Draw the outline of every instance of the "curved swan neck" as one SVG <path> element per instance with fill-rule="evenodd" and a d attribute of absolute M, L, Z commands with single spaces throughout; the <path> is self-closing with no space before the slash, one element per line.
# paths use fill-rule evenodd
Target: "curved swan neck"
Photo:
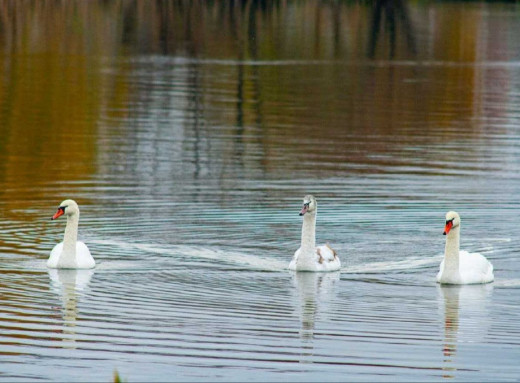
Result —
<path fill-rule="evenodd" d="M 452 229 L 447 236 L 446 240 L 445 251 L 445 270 L 456 271 L 458 272 L 459 268 L 459 259 L 460 237 L 460 224 L 458 226 Z"/>
<path fill-rule="evenodd" d="M 315 212 L 305 214 L 303 217 L 302 231 L 301 244 L 301 249 L 305 251 L 310 250 L 313 254 L 315 250 L 315 235 L 316 219 L 317 211 L 313 211 Z"/>
<path fill-rule="evenodd" d="M 72 214 L 67 216 L 67 222 L 64 235 L 63 245 L 63 249 L 62 253 L 60 257 L 60 263 L 74 263 L 76 256 L 76 247 L 78 232 L 79 212 Z"/>

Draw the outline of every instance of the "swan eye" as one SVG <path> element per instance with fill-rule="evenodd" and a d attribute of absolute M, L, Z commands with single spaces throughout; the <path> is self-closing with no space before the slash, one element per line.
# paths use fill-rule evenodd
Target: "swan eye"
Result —
<path fill-rule="evenodd" d="M 453 224 L 455 218 L 451 218 L 453 219 L 446 220 L 446 224 L 451 223 Z"/>
<path fill-rule="evenodd" d="M 66 206 L 59 206 L 59 208 L 57 208 L 63 212 L 65 212 L 65 210 Z"/>

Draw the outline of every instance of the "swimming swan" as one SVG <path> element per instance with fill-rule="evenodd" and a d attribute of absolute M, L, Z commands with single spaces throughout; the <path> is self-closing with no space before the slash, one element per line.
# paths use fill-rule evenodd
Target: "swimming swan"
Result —
<path fill-rule="evenodd" d="M 76 202 L 70 199 L 62 202 L 56 212 L 50 220 L 54 220 L 63 215 L 67 216 L 67 222 L 64 235 L 64 241 L 54 246 L 47 262 L 47 267 L 51 268 L 66 269 L 89 269 L 95 267 L 95 262 L 87 246 L 82 241 L 77 241 L 79 216 L 80 214 L 79 208 Z"/>
<path fill-rule="evenodd" d="M 322 272 L 339 270 L 341 266 L 340 261 L 336 253 L 328 244 L 316 247 L 315 242 L 315 231 L 317 211 L 317 203 L 315 197 L 311 195 L 306 195 L 303 201 L 303 207 L 300 213 L 303 219 L 301 242 L 300 248 L 296 251 L 292 260 L 289 265 L 289 270 L 300 271 L 313 271 Z"/>
<path fill-rule="evenodd" d="M 446 241 L 444 258 L 440 265 L 440 270 L 437 276 L 437 282 L 444 284 L 478 284 L 492 282 L 494 279 L 492 264 L 482 255 L 478 253 L 469 253 L 466 251 L 459 251 L 460 233 L 460 218 L 458 213 L 451 211 L 446 214 L 446 220 L 444 234 L 446 237 Z"/>

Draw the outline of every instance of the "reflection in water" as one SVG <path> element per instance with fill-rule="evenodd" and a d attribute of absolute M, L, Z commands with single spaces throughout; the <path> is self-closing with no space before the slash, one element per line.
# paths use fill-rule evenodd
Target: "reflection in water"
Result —
<path fill-rule="evenodd" d="M 507 71 L 477 75 L 473 66 L 437 68 L 402 68 L 396 72 L 393 67 L 366 68 L 358 63 L 366 56 L 367 39 L 371 56 L 383 57 L 388 48 L 380 42 L 389 41 L 398 58 L 446 62 L 457 61 L 458 56 L 449 53 L 463 46 L 461 61 L 475 61 L 478 44 L 473 36 L 485 36 L 480 18 L 457 13 L 454 30 L 470 30 L 461 37 L 445 26 L 452 14 L 400 1 L 378 0 L 371 5 L 346 2 L 284 2 L 251 0 L 236 2 L 171 1 L 151 2 L 145 11 L 138 1 L 71 3 L 5 2 L 0 8 L 3 23 L 0 32 L 0 50 L 10 53 L 1 56 L 0 113 L 0 194 L 8 208 L 17 209 L 22 191 L 53 180 L 64 193 L 77 192 L 85 180 L 110 179 L 115 172 L 123 184 L 153 184 L 141 193 L 148 196 L 160 186 L 176 188 L 172 180 L 182 174 L 208 183 L 208 178 L 229 179 L 256 176 L 284 177 L 319 161 L 319 171 L 376 171 L 385 165 L 408 165 L 406 156 L 419 165 L 424 163 L 438 171 L 444 160 L 437 150 L 415 151 L 417 147 L 443 144 L 445 132 L 435 133 L 442 126 L 452 127 L 460 120 L 476 121 L 464 129 L 464 137 L 479 136 L 478 117 L 483 107 L 475 99 L 483 83 L 507 84 Z M 426 26 L 428 20 L 440 20 L 431 26 L 432 41 L 415 34 L 410 15 Z M 50 199 L 45 187 L 29 191 L 27 198 Z M 395 139 L 405 147 L 392 149 L 383 141 Z M 507 104 L 507 89 L 496 88 L 494 93 L 503 95 Z M 309 145 L 319 130 L 320 145 Z M 400 30 L 407 36 L 402 42 L 394 37 Z M 31 33 L 30 26 L 35 24 L 42 33 Z M 423 49 L 427 45 L 437 48 L 431 51 Z M 401 155 L 392 158 L 392 150 Z"/>
<path fill-rule="evenodd" d="M 48 270 L 51 281 L 51 287 L 53 291 L 59 295 L 62 302 L 63 336 L 62 337 L 62 348 L 75 348 L 76 337 L 75 330 L 78 313 L 78 309 L 77 304 L 83 292 L 87 287 L 94 272 L 94 269 L 50 269 Z"/>
<path fill-rule="evenodd" d="M 293 281 L 297 289 L 298 299 L 298 309 L 301 322 L 300 337 L 304 341 L 302 358 L 301 363 L 313 363 L 308 358 L 313 356 L 313 343 L 316 319 L 319 311 L 326 311 L 324 307 L 335 297 L 334 286 L 340 279 L 340 271 L 328 273 L 300 272 L 293 273 Z"/>
<path fill-rule="evenodd" d="M 408 50 L 414 55 L 416 52 L 416 44 L 412 24 L 409 16 L 408 3 L 404 0 L 376 0 L 372 12 L 372 17 L 371 34 L 369 42 L 369 57 L 374 58 L 380 32 L 383 27 L 388 31 L 390 43 L 390 57 L 394 59 L 396 47 L 397 30 L 402 30 L 405 35 Z M 401 28 L 397 27 L 400 22 Z"/>
<path fill-rule="evenodd" d="M 451 372 L 456 371 L 456 367 L 453 364 L 453 359 L 456 354 L 456 350 L 457 334 L 459 326 L 459 291 L 460 287 L 441 287 L 444 298 L 444 312 L 445 316 L 444 323 L 444 330 L 443 353 L 444 356 L 443 363 L 444 361 L 443 370 L 447 372 L 442 377 L 448 378 L 452 378 L 455 376 Z"/>
<path fill-rule="evenodd" d="M 444 337 L 442 350 L 444 356 L 442 369 L 445 371 L 444 378 L 455 378 L 455 373 L 457 369 L 456 357 L 457 353 L 457 344 L 464 342 L 480 342 L 487 332 L 488 328 L 488 313 L 486 308 L 487 300 L 493 288 L 493 284 L 486 284 L 484 285 L 446 286 L 438 286 L 444 302 Z"/>

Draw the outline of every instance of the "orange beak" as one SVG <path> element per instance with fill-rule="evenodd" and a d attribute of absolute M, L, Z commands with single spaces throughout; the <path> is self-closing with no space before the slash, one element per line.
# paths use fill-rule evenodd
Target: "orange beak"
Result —
<path fill-rule="evenodd" d="M 64 209 L 60 208 L 59 208 L 57 212 L 52 216 L 51 220 L 55 220 L 56 219 L 62 215 L 64 214 Z"/>
<path fill-rule="evenodd" d="M 445 227 L 443 234 L 443 235 L 447 235 L 450 231 L 453 226 L 453 221 L 447 221 Z"/>

